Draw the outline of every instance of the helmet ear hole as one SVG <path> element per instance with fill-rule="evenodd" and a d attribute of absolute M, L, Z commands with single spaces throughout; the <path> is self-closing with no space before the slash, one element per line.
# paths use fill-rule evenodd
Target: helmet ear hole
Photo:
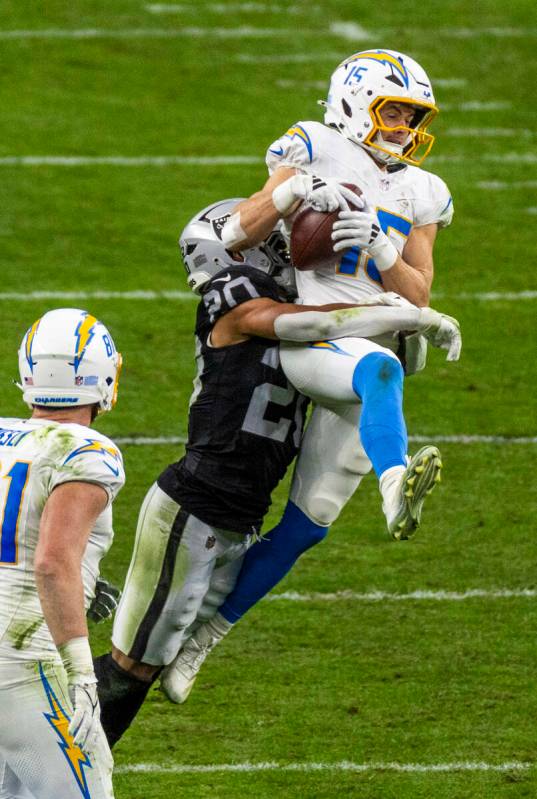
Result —
<path fill-rule="evenodd" d="M 350 106 L 344 98 L 342 98 L 342 107 L 344 112 L 347 117 L 351 118 L 352 116 L 352 110 Z"/>

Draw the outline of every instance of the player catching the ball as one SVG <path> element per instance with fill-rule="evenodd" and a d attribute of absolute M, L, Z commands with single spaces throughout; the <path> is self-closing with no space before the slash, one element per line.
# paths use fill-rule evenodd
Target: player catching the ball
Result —
<path fill-rule="evenodd" d="M 394 291 L 418 307 L 428 305 L 433 275 L 433 249 L 438 229 L 450 224 L 454 208 L 448 189 L 440 178 L 419 168 L 435 140 L 427 129 L 438 112 L 428 76 L 414 60 L 393 51 L 373 50 L 352 54 L 332 74 L 323 123 L 311 121 L 297 123 L 269 147 L 266 158 L 270 176 L 263 188 L 239 205 L 222 230 L 223 243 L 231 251 L 243 250 L 262 240 L 280 219 L 288 237 L 301 204 L 326 212 L 342 209 L 332 229 L 334 260 L 320 269 L 297 272 L 298 294 L 304 303 L 357 302 L 385 291 Z M 247 553 L 237 584 L 213 621 L 202 625 L 161 678 L 165 692 L 177 702 L 185 700 L 206 654 L 245 612 L 277 584 L 304 550 L 321 539 L 372 466 L 378 479 L 388 530 L 395 539 L 409 538 L 419 526 L 424 499 L 440 479 L 441 459 L 436 446 L 425 446 L 410 460 L 407 455 L 407 435 L 402 410 L 403 365 L 407 374 L 423 368 L 426 343 L 421 337 L 388 336 L 371 339 L 347 338 L 308 346 L 281 345 L 282 367 L 293 384 L 316 401 L 300 450 L 287 508 L 279 525 Z M 358 186 L 363 194 L 359 198 L 347 184 Z"/>

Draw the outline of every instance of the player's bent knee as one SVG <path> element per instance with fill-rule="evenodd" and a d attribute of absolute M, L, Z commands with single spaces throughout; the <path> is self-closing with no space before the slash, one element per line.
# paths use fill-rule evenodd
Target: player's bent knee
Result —
<path fill-rule="evenodd" d="M 340 507 L 338 503 L 334 502 L 332 498 L 320 495 L 308 498 L 307 507 L 302 507 L 299 505 L 303 511 L 315 524 L 327 527 L 331 525 L 337 518 L 340 512 Z"/>
<path fill-rule="evenodd" d="M 338 494 L 321 488 L 317 490 L 314 489 L 293 497 L 293 500 L 299 509 L 315 524 L 326 528 L 335 522 L 349 497 L 348 493 L 342 494 Z M 312 546 L 323 538 L 326 533 L 310 544 Z"/>
<path fill-rule="evenodd" d="M 389 388 L 393 386 L 401 387 L 404 379 L 404 372 L 400 362 L 394 354 L 387 351 L 370 353 L 359 362 L 355 368 L 352 381 L 354 390 L 358 396 L 364 399 L 369 391 L 375 391 Z"/>

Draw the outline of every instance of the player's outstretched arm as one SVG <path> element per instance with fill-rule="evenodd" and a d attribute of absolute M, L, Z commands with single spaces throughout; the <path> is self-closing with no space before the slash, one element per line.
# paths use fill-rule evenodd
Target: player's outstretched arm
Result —
<path fill-rule="evenodd" d="M 283 314 L 277 317 L 274 322 L 274 330 L 280 340 L 299 342 L 342 338 L 349 336 L 363 338 L 370 338 L 392 332 L 405 331 L 422 333 L 433 346 L 447 350 L 446 360 L 455 361 L 459 359 L 462 343 L 459 322 L 452 317 L 440 313 L 430 308 L 418 308 L 406 303 L 399 307 L 387 307 L 380 305 L 373 305 L 369 307 L 354 307 L 326 312 L 312 311 L 297 315 Z M 385 295 L 375 295 L 374 301 L 379 302 L 382 297 L 391 298 L 389 293 Z"/>
<path fill-rule="evenodd" d="M 423 332 L 434 346 L 448 349 L 448 360 L 457 360 L 460 349 L 460 331 L 457 321 L 428 308 L 418 308 L 390 292 L 371 297 L 370 303 L 359 306 L 341 303 L 322 306 L 311 306 L 280 303 L 268 298 L 259 298 L 242 304 L 219 319 L 212 330 L 211 342 L 214 347 L 226 346 L 243 341 L 252 336 L 298 342 L 332 339 L 352 336 L 365 338 L 403 330 Z"/>
<path fill-rule="evenodd" d="M 99 711 L 96 688 L 97 681 L 94 673 L 85 614 L 81 564 L 89 535 L 97 517 L 106 507 L 108 496 L 104 488 L 92 483 L 71 482 L 56 487 L 46 502 L 42 515 L 35 559 L 35 577 L 43 613 L 66 670 L 73 713 L 69 729 L 77 745 L 89 750 L 93 747 L 99 727 Z"/>

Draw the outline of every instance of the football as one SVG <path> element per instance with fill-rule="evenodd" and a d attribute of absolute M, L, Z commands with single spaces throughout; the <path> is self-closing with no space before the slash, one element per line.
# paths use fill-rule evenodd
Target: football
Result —
<path fill-rule="evenodd" d="M 333 223 L 338 219 L 339 209 L 333 212 L 319 212 L 310 207 L 306 208 L 298 213 L 292 224 L 290 246 L 291 261 L 295 268 L 302 271 L 319 269 L 333 264 L 338 257 L 333 250 L 333 243 L 331 236 Z M 355 184 L 345 183 L 344 185 L 359 196 L 363 193 Z M 350 210 L 356 210 L 352 205 Z"/>

